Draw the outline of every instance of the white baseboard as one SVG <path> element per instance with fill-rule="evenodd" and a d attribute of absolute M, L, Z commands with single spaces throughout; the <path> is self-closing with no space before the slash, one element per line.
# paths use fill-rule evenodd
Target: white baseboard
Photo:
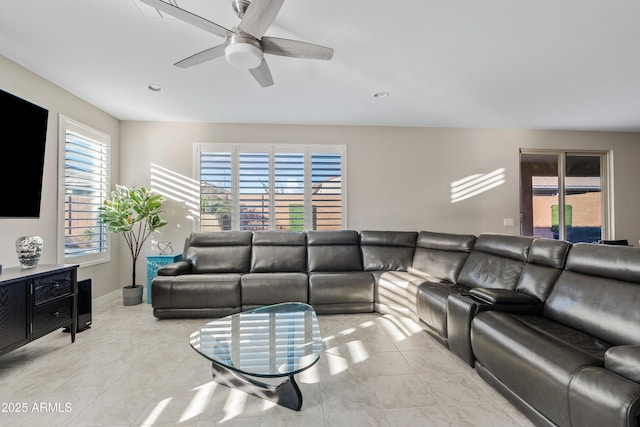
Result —
<path fill-rule="evenodd" d="M 93 307 L 98 307 L 105 304 L 117 299 L 121 298 L 121 294 L 122 290 L 118 289 L 102 296 L 94 299 L 92 299 L 92 303 Z"/>

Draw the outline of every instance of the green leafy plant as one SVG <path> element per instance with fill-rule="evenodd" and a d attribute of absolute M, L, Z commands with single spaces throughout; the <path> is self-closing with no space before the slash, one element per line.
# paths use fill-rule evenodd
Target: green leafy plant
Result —
<path fill-rule="evenodd" d="M 130 251 L 132 258 L 132 281 L 131 286 L 136 287 L 136 263 L 145 242 L 154 231 L 166 225 L 167 221 L 160 218 L 162 204 L 165 198 L 144 187 L 134 187 L 130 188 L 120 185 L 116 185 L 116 190 L 112 192 L 110 200 L 105 200 L 99 208 L 99 217 L 109 232 L 122 234 Z"/>

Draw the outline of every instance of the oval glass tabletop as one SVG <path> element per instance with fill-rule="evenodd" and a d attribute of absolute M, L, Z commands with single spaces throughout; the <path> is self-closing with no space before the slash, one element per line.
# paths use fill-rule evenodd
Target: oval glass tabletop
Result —
<path fill-rule="evenodd" d="M 255 377 L 276 377 L 291 376 L 312 366 L 318 361 L 322 348 L 322 340 L 316 314 L 312 306 L 302 303 L 284 303 L 259 308 L 218 319 L 204 325 L 190 335 L 190 344 L 195 350 L 211 361 L 232 370 Z"/>

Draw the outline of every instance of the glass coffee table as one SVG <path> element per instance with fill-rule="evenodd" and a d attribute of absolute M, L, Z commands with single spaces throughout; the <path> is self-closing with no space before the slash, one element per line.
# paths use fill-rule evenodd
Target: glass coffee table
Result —
<path fill-rule="evenodd" d="M 190 344 L 195 350 L 212 362 L 214 380 L 223 385 L 236 388 L 251 394 L 274 402 L 282 406 L 299 411 L 302 405 L 302 394 L 294 379 L 294 375 L 308 369 L 318 361 L 322 350 L 322 340 L 316 314 L 312 306 L 302 303 L 284 303 L 267 306 L 218 319 L 204 325 L 190 335 Z M 276 386 L 266 383 L 259 378 L 286 378 Z"/>

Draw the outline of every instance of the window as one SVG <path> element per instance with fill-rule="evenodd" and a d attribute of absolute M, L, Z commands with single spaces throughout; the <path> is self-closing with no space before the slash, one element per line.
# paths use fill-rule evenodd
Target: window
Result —
<path fill-rule="evenodd" d="M 345 147 L 332 145 L 320 146 L 280 146 L 213 144 L 195 144 L 196 179 L 200 181 L 200 207 L 199 230 L 204 231 L 235 230 L 289 230 L 293 231 L 343 229 L 346 225 L 345 216 Z"/>
<path fill-rule="evenodd" d="M 107 197 L 110 186 L 110 137 L 61 115 L 59 119 L 59 164 L 64 166 L 60 171 L 60 186 L 59 209 L 63 220 L 60 224 L 60 241 L 65 243 L 59 248 L 59 257 L 60 262 L 89 264 L 109 260 L 108 236 L 106 228 L 98 218 L 98 208 Z"/>
<path fill-rule="evenodd" d="M 520 192 L 521 214 L 521 235 L 536 236 L 565 240 L 572 242 L 596 242 L 611 235 L 609 221 L 608 162 L 608 152 L 576 152 L 537 150 L 521 150 L 520 159 L 521 183 Z"/>

